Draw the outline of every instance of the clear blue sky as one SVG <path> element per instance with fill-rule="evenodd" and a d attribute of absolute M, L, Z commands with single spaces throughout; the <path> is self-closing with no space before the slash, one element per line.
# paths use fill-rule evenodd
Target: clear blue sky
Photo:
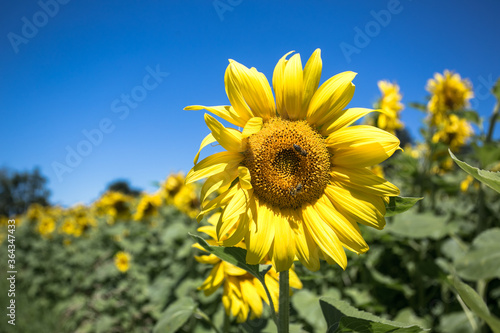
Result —
<path fill-rule="evenodd" d="M 224 72 L 230 58 L 261 71 L 271 80 L 273 68 L 280 57 L 292 49 L 302 54 L 303 63 L 316 48 L 322 48 L 323 70 L 322 81 L 341 71 L 350 70 L 357 72 L 355 94 L 350 106 L 370 107 L 379 95 L 376 82 L 381 79 L 395 80 L 400 84 L 404 103 L 426 100 L 425 83 L 435 73 L 446 69 L 455 70 L 472 81 L 478 98 L 472 103 L 483 117 L 489 116 L 495 99 L 485 93 L 500 74 L 500 26 L 498 22 L 500 2 L 495 0 L 477 1 L 394 0 L 384 1 L 258 1 L 243 0 L 189 1 L 110 1 L 54 0 L 28 1 L 3 1 L 0 13 L 0 86 L 1 98 L 0 165 L 24 171 L 38 165 L 48 178 L 53 202 L 67 205 L 94 200 L 109 182 L 118 178 L 130 179 L 132 185 L 153 191 L 152 182 L 163 180 L 170 172 L 190 169 L 200 142 L 208 132 L 202 112 L 182 111 L 184 106 L 193 104 L 214 105 L 229 104 L 224 89 Z M 407 107 L 401 116 L 413 136 L 417 138 L 423 115 Z M 87 153 L 80 159 L 70 158 L 71 167 L 67 162 L 68 149 Z M 348 44 L 357 50 L 347 56 L 340 46 Z M 94 144 L 88 145 L 83 130 L 93 134 Z M 55 172 L 54 165 L 65 165 L 66 169 Z M 360 30 L 366 33 L 369 40 L 357 36 Z M 100 137 L 94 129 L 108 131 Z"/>

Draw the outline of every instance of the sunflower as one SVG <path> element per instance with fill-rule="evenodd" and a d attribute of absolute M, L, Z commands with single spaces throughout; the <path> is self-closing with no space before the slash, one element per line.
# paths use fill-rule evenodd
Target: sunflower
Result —
<path fill-rule="evenodd" d="M 473 130 L 469 123 L 466 119 L 460 118 L 457 115 L 451 114 L 445 118 L 441 124 L 439 124 L 437 132 L 432 136 L 432 142 L 436 143 L 441 142 L 449 146 L 452 151 L 457 151 L 461 147 L 465 145 L 468 138 L 473 134 Z"/>
<path fill-rule="evenodd" d="M 157 215 L 159 207 L 162 205 L 162 201 L 161 192 L 158 192 L 154 194 L 143 193 L 137 205 L 136 210 L 133 216 L 134 220 L 138 221 Z"/>
<path fill-rule="evenodd" d="M 321 258 L 332 264 L 336 263 L 345 269 L 347 262 L 344 248 L 359 253 L 367 252 L 368 246 L 361 235 L 357 222 L 382 230 L 385 224 L 385 198 L 400 194 L 397 187 L 370 171 L 369 167 L 380 163 L 392 155 L 399 147 L 399 140 L 393 135 L 375 127 L 366 125 L 348 126 L 374 110 L 361 108 L 345 108 L 353 96 L 354 88 L 352 81 L 357 73 L 344 72 L 330 78 L 318 88 L 322 69 L 322 61 L 319 48 L 311 55 L 303 70 L 300 55 L 296 54 L 287 60 L 288 53 L 279 60 L 275 68 L 272 81 L 276 98 L 276 103 L 266 77 L 254 68 L 250 69 L 231 59 L 225 74 L 225 87 L 231 105 L 210 107 L 197 105 L 184 108 L 190 110 L 205 109 L 243 130 L 227 128 L 209 114 L 205 114 L 205 120 L 211 132 L 202 142 L 200 149 L 216 141 L 226 150 L 207 157 L 198 162 L 200 151 L 195 158 L 195 165 L 186 176 L 186 182 L 191 183 L 207 177 L 201 191 L 202 210 L 198 218 L 217 208 L 223 208 L 217 226 L 218 239 L 232 229 L 232 234 L 224 241 L 223 246 L 231 246 L 245 240 L 247 252 L 246 261 L 250 264 L 259 264 L 269 258 L 277 272 L 288 270 L 296 259 L 313 271 L 319 270 Z M 218 194 L 215 198 L 211 198 L 212 193 Z"/>
<path fill-rule="evenodd" d="M 120 272 L 124 273 L 128 270 L 130 266 L 130 262 L 131 258 L 129 253 L 122 251 L 120 251 L 115 254 L 114 259 L 114 263 L 116 267 Z"/>
<path fill-rule="evenodd" d="M 259 280 L 249 273 L 244 270 L 222 260 L 212 254 L 194 257 L 200 263 L 214 265 L 208 277 L 198 289 L 203 290 L 204 294 L 208 296 L 214 293 L 218 288 L 223 287 L 222 301 L 227 315 L 231 315 L 236 318 L 239 323 L 246 321 L 248 317 L 251 319 L 260 318 L 263 313 L 263 301 L 269 305 L 269 301 L 265 291 Z M 278 311 L 279 284 L 279 274 L 271 267 L 264 277 L 267 286 L 276 312 Z M 212 237 L 207 242 L 212 245 L 220 245 L 216 240 L 216 224 L 220 213 L 216 213 L 208 219 L 211 225 L 199 227 L 198 231 L 203 232 Z M 302 283 L 293 270 L 290 271 L 290 287 L 296 289 L 302 289 Z M 245 248 L 245 244 L 241 242 L 235 246 Z M 198 244 L 192 245 L 201 250 L 206 251 Z"/>
<path fill-rule="evenodd" d="M 403 123 L 400 121 L 399 116 L 400 111 L 404 108 L 403 104 L 401 102 L 402 96 L 400 92 L 400 87 L 396 83 L 392 83 L 388 81 L 382 80 L 378 82 L 378 86 L 382 94 L 379 104 L 381 111 L 377 118 L 377 127 L 378 127 L 392 134 L 395 134 L 395 131 L 404 127 Z"/>
<path fill-rule="evenodd" d="M 445 69 L 444 74 L 436 73 L 435 72 L 434 79 L 429 79 L 426 88 L 427 91 L 431 93 L 431 97 L 428 103 L 428 108 L 431 118 L 430 120 L 432 125 L 440 124 L 444 121 L 448 113 L 465 109 L 470 106 L 469 101 L 474 95 L 470 81 L 466 79 L 462 79 L 460 75 Z"/>

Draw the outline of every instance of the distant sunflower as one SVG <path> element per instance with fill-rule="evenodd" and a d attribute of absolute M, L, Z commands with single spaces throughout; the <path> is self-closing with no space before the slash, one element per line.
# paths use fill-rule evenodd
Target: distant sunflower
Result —
<path fill-rule="evenodd" d="M 402 96 L 400 92 L 400 87 L 396 83 L 392 83 L 388 81 L 382 80 L 378 82 L 378 86 L 382 94 L 379 104 L 381 111 L 377 118 L 377 127 L 378 127 L 395 135 L 395 131 L 404 127 L 403 123 L 401 122 L 399 113 L 404 107 L 401 102 Z"/>
<path fill-rule="evenodd" d="M 449 146 L 452 151 L 457 151 L 461 147 L 465 145 L 467 141 L 471 136 L 474 133 L 472 128 L 468 121 L 453 114 L 451 114 L 440 124 L 439 124 L 437 132 L 433 135 L 432 140 L 434 143 L 441 142 Z"/>
<path fill-rule="evenodd" d="M 129 253 L 122 251 L 120 251 L 116 253 L 114 257 L 114 261 L 115 265 L 120 272 L 125 273 L 130 268 L 130 264 L 131 258 Z"/>
<path fill-rule="evenodd" d="M 231 106 L 188 106 L 186 110 L 207 110 L 244 130 L 228 128 L 206 113 L 205 120 L 211 132 L 202 142 L 200 149 L 215 141 L 228 151 L 219 152 L 198 162 L 199 151 L 195 158 L 195 164 L 186 177 L 187 184 L 208 177 L 201 191 L 202 211 L 199 218 L 216 208 L 223 208 L 217 227 L 217 238 L 233 230 L 225 244 L 235 244 L 244 239 L 247 251 L 246 261 L 250 264 L 259 264 L 269 257 L 277 272 L 288 270 L 297 258 L 310 270 L 319 270 L 321 258 L 330 264 L 337 263 L 344 269 L 348 263 L 343 247 L 361 254 L 369 249 L 360 232 L 357 222 L 380 229 L 385 225 L 385 197 L 399 195 L 398 188 L 368 169 L 390 157 L 399 147 L 399 141 L 395 136 L 375 127 L 366 125 L 348 126 L 374 110 L 361 108 L 345 108 L 353 96 L 354 88 L 352 81 L 357 73 L 345 72 L 333 76 L 318 88 L 322 67 L 319 48 L 312 55 L 303 70 L 300 55 L 296 54 L 287 60 L 288 53 L 278 61 L 273 74 L 273 84 L 276 102 L 267 79 L 254 68 L 250 69 L 231 59 L 225 75 L 225 87 Z M 207 198 L 213 193 L 219 194 L 213 199 Z"/>
<path fill-rule="evenodd" d="M 426 87 L 427 91 L 431 93 L 431 97 L 428 103 L 428 109 L 431 115 L 431 124 L 434 125 L 442 123 L 446 118 L 448 113 L 465 109 L 470 107 L 469 100 L 474 97 L 472 86 L 469 80 L 460 78 L 462 77 L 458 74 L 445 69 L 444 74 L 436 73 L 435 74 L 433 79 L 429 79 Z"/>

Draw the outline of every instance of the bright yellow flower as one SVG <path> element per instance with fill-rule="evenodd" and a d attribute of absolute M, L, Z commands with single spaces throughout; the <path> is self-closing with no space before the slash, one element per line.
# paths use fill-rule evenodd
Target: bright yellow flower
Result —
<path fill-rule="evenodd" d="M 122 251 L 120 251 L 116 253 L 114 257 L 114 261 L 115 265 L 120 272 L 124 273 L 129 270 L 130 265 L 131 257 L 129 253 Z"/>
<path fill-rule="evenodd" d="M 297 258 L 309 269 L 315 271 L 320 267 L 320 259 L 346 267 L 347 259 L 343 247 L 358 253 L 365 253 L 369 249 L 359 230 L 358 222 L 381 230 L 385 224 L 385 207 L 383 197 L 399 195 L 399 189 L 384 179 L 375 175 L 368 167 L 381 163 L 399 149 L 399 141 L 395 136 L 375 127 L 364 125 L 348 126 L 374 110 L 358 108 L 345 109 L 354 94 L 353 79 L 357 73 L 343 72 L 329 79 L 318 88 L 322 67 L 319 48 L 312 54 L 303 71 L 300 55 L 296 54 L 287 60 L 288 54 L 280 59 L 274 71 L 273 82 L 276 104 L 269 83 L 263 74 L 231 60 L 225 75 L 226 90 L 231 106 L 189 106 L 186 110 L 206 109 L 243 130 L 227 128 L 209 114 L 205 114 L 205 120 L 211 132 L 202 142 L 200 149 L 216 141 L 226 150 L 208 157 L 198 162 L 199 152 L 195 158 L 195 165 L 187 175 L 186 182 L 191 183 L 208 177 L 201 191 L 202 211 L 198 218 L 218 207 L 224 210 L 217 229 L 219 238 L 230 230 L 235 230 L 225 244 L 236 244 L 244 239 L 247 249 L 246 261 L 250 264 L 260 264 L 269 257 L 277 272 L 288 270 Z M 208 195 L 222 191 L 216 198 L 208 200 Z"/>
<path fill-rule="evenodd" d="M 171 174 L 162 186 L 162 190 L 167 204 L 171 204 L 178 208 L 182 212 L 193 218 L 199 214 L 199 206 L 200 202 L 197 193 L 196 195 L 197 187 L 193 184 L 185 184 L 185 177 L 183 173 Z"/>
<path fill-rule="evenodd" d="M 129 204 L 134 200 L 131 196 L 118 192 L 108 191 L 99 199 L 93 204 L 97 212 L 97 215 L 109 217 L 108 223 L 113 223 L 117 219 L 126 219 L 130 217 L 130 211 Z"/>
<path fill-rule="evenodd" d="M 431 97 L 428 103 L 428 109 L 431 114 L 431 124 L 434 125 L 439 124 L 445 120 L 447 114 L 451 111 L 458 111 L 470 107 L 469 100 L 474 97 L 472 86 L 469 80 L 460 78 L 462 77 L 458 74 L 445 70 L 443 74 L 435 73 L 434 79 L 429 79 L 426 88 L 431 93 Z"/>
<path fill-rule="evenodd" d="M 223 286 L 223 294 L 222 299 L 226 314 L 237 318 L 237 322 L 242 322 L 246 321 L 250 313 L 250 319 L 261 318 L 263 311 L 263 301 L 269 304 L 269 300 L 261 283 L 256 278 L 246 271 L 235 266 L 220 259 L 212 254 L 194 257 L 201 263 L 214 265 L 208 277 L 198 289 L 203 290 L 205 295 L 210 295 L 216 291 L 220 286 Z M 279 286 L 279 276 L 275 269 L 271 268 L 267 273 L 265 277 L 265 282 L 271 296 L 276 313 L 278 310 Z M 220 245 L 213 237 L 217 237 L 215 225 L 220 214 L 216 213 L 208 220 L 214 225 L 200 227 L 197 231 L 204 232 L 213 238 L 206 241 L 212 245 Z M 293 270 L 290 270 L 290 288 L 302 289 L 302 283 Z M 245 248 L 245 244 L 241 242 L 235 246 Z M 197 243 L 195 247 L 204 250 Z"/>
<path fill-rule="evenodd" d="M 377 121 L 377 127 L 378 127 L 392 134 L 395 134 L 395 131 L 404 127 L 403 123 L 399 119 L 400 115 L 399 114 L 401 110 L 403 110 L 404 106 L 401 102 L 402 96 L 400 93 L 400 89 L 399 85 L 384 80 L 382 81 L 378 81 L 378 86 L 382 94 L 379 105 L 381 112 L 378 116 Z"/>
<path fill-rule="evenodd" d="M 38 225 L 38 230 L 41 235 L 45 237 L 48 236 L 53 233 L 56 227 L 56 223 L 53 217 L 48 216 L 44 216 L 39 220 Z"/>
<path fill-rule="evenodd" d="M 433 135 L 432 140 L 435 143 L 441 142 L 449 146 L 452 151 L 457 151 L 461 147 L 465 145 L 468 138 L 473 134 L 473 130 L 469 123 L 464 119 L 460 118 L 454 114 L 450 114 L 442 123 L 438 125 L 438 131 Z"/>
<path fill-rule="evenodd" d="M 133 216 L 133 219 L 137 221 L 154 216 L 158 214 L 158 210 L 162 203 L 161 193 L 159 192 L 154 194 L 150 194 L 144 193 L 141 197 L 136 209 L 136 211 Z"/>

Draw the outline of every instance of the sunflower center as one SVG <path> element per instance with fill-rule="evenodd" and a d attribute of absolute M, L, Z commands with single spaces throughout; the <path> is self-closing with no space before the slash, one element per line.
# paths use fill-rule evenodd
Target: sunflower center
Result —
<path fill-rule="evenodd" d="M 260 200 L 279 208 L 297 208 L 307 203 L 313 203 L 321 196 L 328 182 L 330 166 L 330 155 L 321 135 L 311 128 L 306 121 L 290 121 L 279 118 L 272 118 L 258 133 L 251 135 L 248 139 L 245 155 L 244 165 L 249 169 L 254 193 Z"/>

